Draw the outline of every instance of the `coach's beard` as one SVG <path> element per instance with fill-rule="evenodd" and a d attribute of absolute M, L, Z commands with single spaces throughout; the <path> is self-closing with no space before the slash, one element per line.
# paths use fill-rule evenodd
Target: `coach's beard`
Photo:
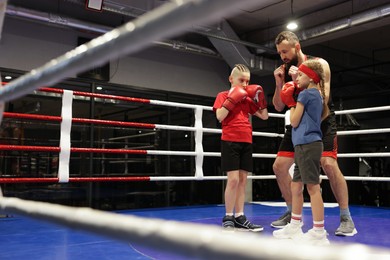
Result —
<path fill-rule="evenodd" d="M 296 57 L 293 59 L 289 61 L 291 62 L 285 63 L 285 72 L 286 72 L 284 80 L 286 81 L 284 82 L 292 81 L 292 77 L 288 74 L 288 72 L 291 66 L 298 66 L 298 57 Z"/>
<path fill-rule="evenodd" d="M 289 68 L 292 66 L 296 66 L 297 68 L 298 64 L 298 57 L 296 57 L 294 58 L 287 63 L 285 63 L 288 69 Z"/>

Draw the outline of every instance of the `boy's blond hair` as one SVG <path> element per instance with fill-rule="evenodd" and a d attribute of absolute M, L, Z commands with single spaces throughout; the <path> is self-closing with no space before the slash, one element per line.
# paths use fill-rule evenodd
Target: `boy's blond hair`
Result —
<path fill-rule="evenodd" d="M 237 75 L 237 73 L 241 73 L 246 72 L 250 73 L 250 71 L 248 67 L 246 65 L 242 64 L 236 64 L 232 70 L 230 76 Z"/>

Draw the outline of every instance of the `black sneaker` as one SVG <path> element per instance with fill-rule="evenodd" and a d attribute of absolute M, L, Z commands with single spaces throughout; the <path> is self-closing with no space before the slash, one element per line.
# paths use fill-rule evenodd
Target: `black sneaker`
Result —
<path fill-rule="evenodd" d="M 248 220 L 247 219 L 245 215 L 242 215 L 234 219 L 234 226 L 239 229 L 243 231 L 247 231 L 258 232 L 263 231 L 264 228 L 260 225 L 253 224 Z"/>
<path fill-rule="evenodd" d="M 278 220 L 273 221 L 271 224 L 272 227 L 277 228 L 282 228 L 286 226 L 286 225 L 290 223 L 291 219 L 291 212 L 286 211 Z"/>
<path fill-rule="evenodd" d="M 223 220 L 222 221 L 222 226 L 225 230 L 226 231 L 234 231 L 235 227 L 234 216 L 224 216 Z"/>

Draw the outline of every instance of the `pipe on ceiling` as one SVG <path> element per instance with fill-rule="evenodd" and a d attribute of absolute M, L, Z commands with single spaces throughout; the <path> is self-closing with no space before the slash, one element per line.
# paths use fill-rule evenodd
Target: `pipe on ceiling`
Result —
<path fill-rule="evenodd" d="M 112 30 L 113 28 L 107 26 L 99 25 L 92 23 L 58 15 L 54 14 L 37 11 L 14 6 L 12 5 L 8 5 L 6 10 L 6 14 L 13 17 L 22 18 L 39 22 L 48 23 L 53 25 L 62 26 L 68 27 L 81 30 L 86 31 L 102 34 Z M 220 58 L 220 55 L 214 51 L 205 47 L 195 45 L 178 41 L 164 41 L 166 42 L 155 41 L 154 44 L 163 47 L 169 47 L 175 50 L 178 50 L 186 52 L 205 55 Z"/>

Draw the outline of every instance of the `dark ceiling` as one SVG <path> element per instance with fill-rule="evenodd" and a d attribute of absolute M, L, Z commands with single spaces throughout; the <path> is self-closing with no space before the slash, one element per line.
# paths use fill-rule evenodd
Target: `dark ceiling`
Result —
<path fill-rule="evenodd" d="M 380 106 L 389 104 L 390 96 L 390 0 L 377 0 L 373 1 L 365 0 L 317 0 L 313 1 L 303 0 L 261 0 L 255 7 L 246 8 L 244 4 L 238 14 L 232 17 L 227 17 L 215 25 L 195 25 L 186 33 L 173 39 L 166 40 L 189 46 L 205 54 L 217 56 L 224 59 L 229 65 L 240 62 L 253 63 L 253 71 L 257 76 L 272 79 L 274 64 L 280 62 L 279 58 L 275 51 L 273 40 L 280 31 L 285 30 L 286 23 L 293 18 L 297 20 L 299 27 L 296 33 L 301 39 L 304 53 L 319 56 L 325 58 L 331 66 L 332 74 L 332 94 L 335 101 L 359 103 L 363 106 Z M 9 0 L 6 15 L 18 18 L 35 20 L 31 17 L 19 17 L 10 11 L 17 10 L 37 11 L 43 14 L 57 15 L 64 21 L 71 19 L 80 23 L 88 23 L 92 32 L 102 28 L 107 30 L 118 26 L 168 2 L 164 0 L 104 0 L 103 8 L 101 12 L 86 10 L 85 5 L 85 0 L 36 0 L 32 1 L 18 0 Z M 49 26 L 58 26 L 58 21 L 45 22 Z M 64 22 L 61 26 L 68 26 Z"/>
<path fill-rule="evenodd" d="M 318 0 L 314 1 L 300 0 L 261 0 L 257 6 L 250 8 L 243 6 L 237 15 L 227 18 L 219 24 L 195 26 L 188 33 L 171 40 L 175 40 L 195 46 L 226 59 L 227 63 L 237 62 L 234 56 L 231 61 L 225 56 L 232 53 L 227 46 L 232 44 L 241 49 L 237 55 L 247 60 L 255 59 L 278 60 L 273 44 L 273 40 L 279 31 L 284 30 L 287 22 L 292 18 L 298 20 L 299 28 L 296 32 L 301 37 L 304 52 L 323 57 L 330 63 L 333 74 L 334 95 L 349 99 L 363 94 L 373 96 L 388 94 L 389 90 L 390 54 L 390 0 L 377 0 L 373 1 L 365 0 Z M 98 27 L 109 28 L 114 28 L 168 2 L 163 0 L 104 0 L 102 13 L 86 10 L 85 5 L 85 0 L 36 0 L 32 1 L 18 0 L 8 0 L 8 10 L 14 7 L 39 11 L 45 14 L 52 14 L 59 15 L 63 20 L 72 19 L 83 22 L 90 22 Z M 261 71 L 260 76 L 272 75 L 272 69 Z M 215 38 L 221 36 L 224 42 Z M 8 16 L 13 15 L 7 11 Z"/>

